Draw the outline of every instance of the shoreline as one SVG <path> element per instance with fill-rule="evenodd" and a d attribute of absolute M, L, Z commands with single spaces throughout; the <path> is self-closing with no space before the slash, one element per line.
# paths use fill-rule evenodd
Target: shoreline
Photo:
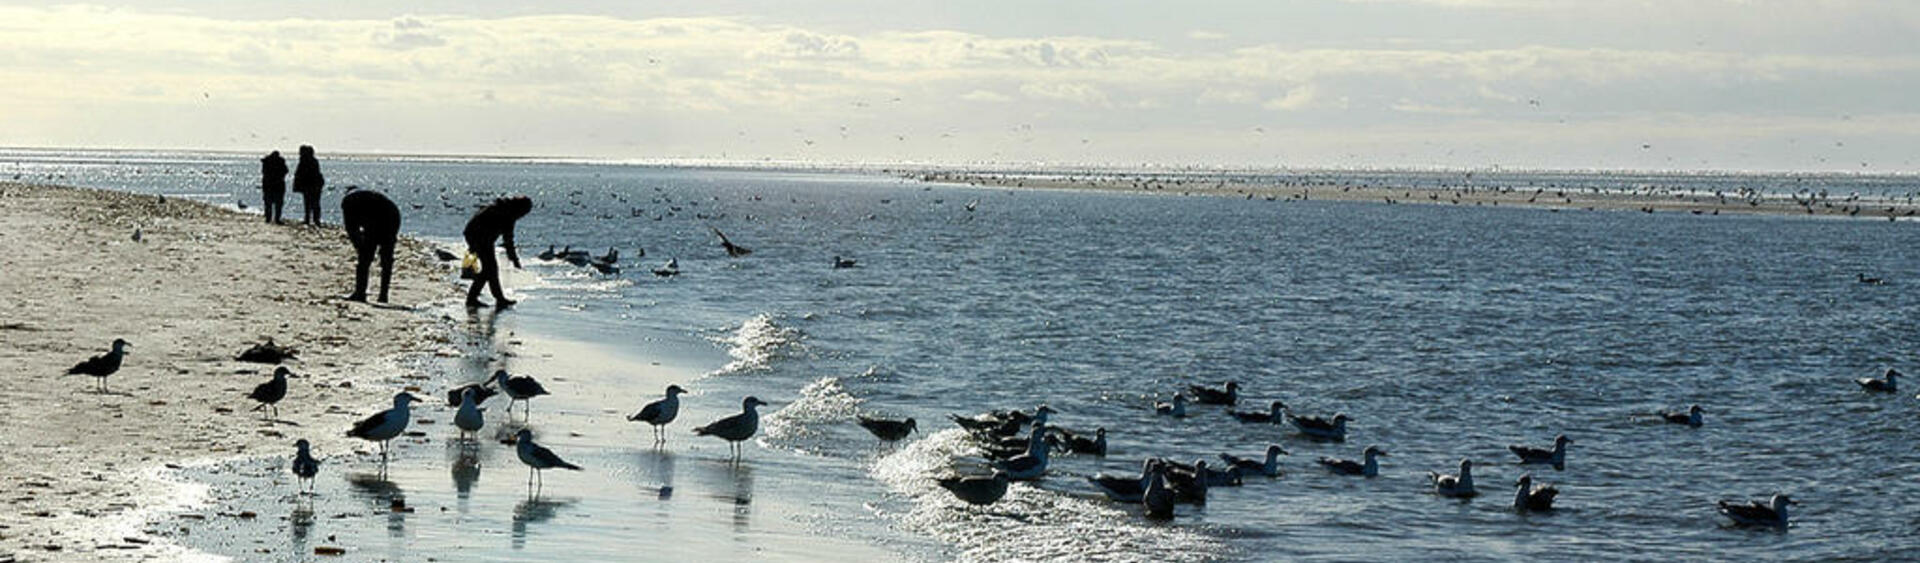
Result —
<path fill-rule="evenodd" d="M 408 385 L 407 359 L 433 355 L 449 340 L 425 306 L 455 298 L 426 242 L 402 237 L 396 255 L 393 306 L 359 304 L 338 299 L 352 286 L 352 250 L 338 227 L 267 226 L 257 214 L 235 212 L 202 202 L 97 189 L 0 182 L 0 241 L 12 251 L 0 261 L 0 358 L 16 382 L 0 393 L 7 405 L 0 416 L 13 430 L 0 443 L 11 455 L 0 459 L 0 484 L 15 491 L 0 522 L 0 558 L 124 560 L 155 557 L 186 558 L 196 553 L 170 537 L 169 510 L 194 506 L 193 485 L 166 478 L 168 470 L 253 456 L 285 457 L 302 437 L 337 458 L 365 448 L 344 437 L 341 430 L 382 405 L 396 388 Z M 268 338 L 300 352 L 287 366 L 296 373 L 277 421 L 266 421 L 246 396 L 274 367 L 235 361 L 239 352 Z M 120 371 L 107 379 L 110 394 L 93 393 L 89 377 L 59 375 L 79 361 L 104 352 L 114 337 L 133 343 Z"/>
<path fill-rule="evenodd" d="M 1920 205 L 1911 198 L 1859 197 L 1809 193 L 1805 196 L 1750 192 L 1714 192 L 1666 190 L 1650 186 L 1634 190 L 1607 190 L 1538 185 L 1529 189 L 1468 184 L 1412 187 L 1392 187 L 1317 179 L 1283 183 L 1254 182 L 1223 179 L 1220 175 L 1164 176 L 1117 174 L 1088 174 L 1078 175 L 924 172 L 901 177 L 921 182 L 981 187 L 1041 190 L 1083 190 L 1173 196 L 1230 197 L 1271 201 L 1304 201 L 1313 200 L 1389 204 L 1513 207 L 1550 210 L 1627 211 L 1700 215 L 1740 214 L 1745 215 L 1806 216 L 1897 221 L 1920 220 Z"/>

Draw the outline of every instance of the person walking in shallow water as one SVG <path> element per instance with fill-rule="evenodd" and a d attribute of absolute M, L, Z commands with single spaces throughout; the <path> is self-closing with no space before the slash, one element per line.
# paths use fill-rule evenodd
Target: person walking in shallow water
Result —
<path fill-rule="evenodd" d="M 303 196 L 303 224 L 318 226 L 321 224 L 321 211 L 320 202 L 325 182 L 312 146 L 303 144 L 299 149 L 299 159 L 293 180 L 293 190 Z"/>
<path fill-rule="evenodd" d="M 463 233 L 469 249 L 478 259 L 481 268 L 472 281 L 465 304 L 470 307 L 479 307 L 487 305 L 478 299 L 483 285 L 489 287 L 498 307 L 504 309 L 516 303 L 506 297 L 501 287 L 499 266 L 492 247 L 496 238 L 503 242 L 507 256 L 516 269 L 521 269 L 513 234 L 516 221 L 530 213 L 532 206 L 531 200 L 524 195 L 498 199 L 478 212 L 468 221 Z"/>
<path fill-rule="evenodd" d="M 289 170 L 283 157 L 276 149 L 262 159 L 262 187 L 265 222 L 281 225 L 286 189 L 286 176 Z"/>
<path fill-rule="evenodd" d="M 377 251 L 380 261 L 382 277 L 378 302 L 387 304 L 394 258 L 395 245 L 401 221 L 400 211 L 392 201 L 378 192 L 356 189 L 350 186 L 341 204 L 341 212 L 345 231 L 356 252 L 355 289 L 346 299 L 361 302 L 366 302 L 371 264 Z"/>

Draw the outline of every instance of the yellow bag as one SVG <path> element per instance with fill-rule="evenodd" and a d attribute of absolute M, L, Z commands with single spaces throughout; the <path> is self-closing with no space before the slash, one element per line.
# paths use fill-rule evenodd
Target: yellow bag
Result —
<path fill-rule="evenodd" d="M 462 270 L 478 273 L 479 269 L 479 263 L 477 255 L 470 251 L 468 251 L 462 260 L 461 266 Z"/>

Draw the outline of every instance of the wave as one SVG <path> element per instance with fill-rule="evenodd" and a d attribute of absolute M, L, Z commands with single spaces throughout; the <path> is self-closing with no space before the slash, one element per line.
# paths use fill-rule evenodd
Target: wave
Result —
<path fill-rule="evenodd" d="M 864 401 L 854 396 L 843 386 L 841 377 L 828 376 L 815 381 L 801 390 L 800 397 L 771 414 L 763 418 L 764 436 L 761 444 L 817 454 L 829 454 L 835 445 L 845 447 L 842 441 L 834 439 L 822 430 L 836 424 L 842 425 L 854 419 L 859 405 Z"/>
<path fill-rule="evenodd" d="M 733 360 L 708 375 L 725 375 L 768 370 L 773 361 L 800 350 L 803 334 L 796 329 L 780 326 L 773 314 L 761 313 L 746 320 L 730 334 L 715 339 L 716 343 L 727 346 L 727 353 Z"/>
<path fill-rule="evenodd" d="M 962 430 L 946 429 L 904 446 L 874 463 L 871 475 L 911 502 L 911 508 L 899 516 L 902 526 L 934 537 L 956 548 L 958 561 L 1098 560 L 1111 561 L 1209 561 L 1230 557 L 1231 551 L 1220 539 L 1190 528 L 1146 523 L 1135 507 L 1075 496 L 1026 483 L 1013 483 L 1004 499 L 988 507 L 976 508 L 965 505 L 937 486 L 936 477 L 959 471 L 985 474 L 986 468 L 954 469 L 954 460 L 975 453 L 970 440 Z M 1077 481 L 1077 477 L 1061 473 L 1048 478 L 1048 486 Z"/>

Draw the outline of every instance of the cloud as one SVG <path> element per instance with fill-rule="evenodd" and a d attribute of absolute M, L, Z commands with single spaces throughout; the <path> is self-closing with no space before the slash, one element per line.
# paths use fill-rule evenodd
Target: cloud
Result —
<path fill-rule="evenodd" d="M 1000 103 L 1012 101 L 1013 98 L 996 92 L 985 90 L 974 90 L 960 96 L 960 99 L 968 101 L 981 102 Z"/>
<path fill-rule="evenodd" d="M 1187 33 L 1187 37 L 1192 39 L 1206 41 L 1216 41 L 1225 39 L 1229 37 L 1227 34 L 1215 31 L 1205 30 L 1192 30 Z"/>
<path fill-rule="evenodd" d="M 1309 84 L 1289 89 L 1284 95 L 1270 99 L 1263 103 L 1262 107 L 1269 110 L 1288 111 L 1301 110 L 1313 103 L 1316 95 L 1316 90 L 1313 85 Z"/>

